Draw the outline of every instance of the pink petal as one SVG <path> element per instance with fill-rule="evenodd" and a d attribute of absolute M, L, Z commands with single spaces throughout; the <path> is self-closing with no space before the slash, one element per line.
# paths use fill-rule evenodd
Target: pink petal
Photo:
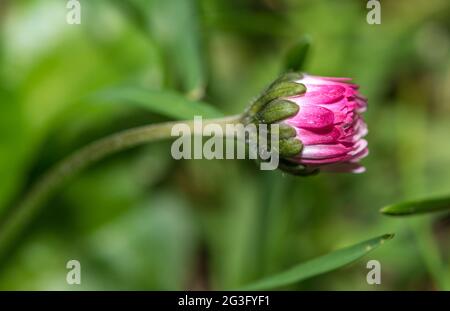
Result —
<path fill-rule="evenodd" d="M 325 132 L 317 132 L 305 129 L 297 129 L 297 133 L 298 137 L 304 145 L 308 145 L 327 144 L 336 143 L 341 135 L 341 130 L 340 132 L 338 128 L 334 127 L 330 130 L 326 130 Z"/>
<path fill-rule="evenodd" d="M 307 90 L 303 97 L 308 98 L 309 102 L 313 104 L 319 103 L 322 104 L 329 104 L 343 99 L 346 92 L 346 88 L 342 86 L 338 85 L 307 85 Z"/>
<path fill-rule="evenodd" d="M 297 81 L 297 82 L 307 84 L 336 84 L 348 86 L 354 89 L 358 89 L 360 87 L 356 84 L 351 83 L 349 82 L 353 79 L 349 78 L 341 77 L 331 77 L 315 76 L 304 74 L 303 78 Z"/>
<path fill-rule="evenodd" d="M 367 147 L 365 148 L 354 155 L 349 159 L 350 162 L 354 162 L 355 163 L 359 161 L 363 158 L 367 156 L 369 154 L 369 150 Z"/>
<path fill-rule="evenodd" d="M 349 155 L 354 156 L 356 156 L 362 153 L 367 149 L 368 143 L 365 139 L 360 139 L 355 145 L 353 150 L 349 152 Z"/>
<path fill-rule="evenodd" d="M 289 124 L 299 128 L 314 129 L 319 129 L 329 127 L 333 124 L 334 120 L 334 116 L 333 112 L 325 108 L 318 106 L 304 106 L 300 108 L 299 113 L 295 116 L 285 121 Z"/>
<path fill-rule="evenodd" d="M 315 160 L 330 159 L 346 155 L 351 149 L 340 144 L 331 144 L 327 145 L 309 145 L 304 147 L 301 153 L 301 157 L 306 160 L 310 159 Z"/>

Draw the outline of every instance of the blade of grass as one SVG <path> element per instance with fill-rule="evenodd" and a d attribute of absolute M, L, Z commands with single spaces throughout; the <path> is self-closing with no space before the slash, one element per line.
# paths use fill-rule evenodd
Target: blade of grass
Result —
<path fill-rule="evenodd" d="M 285 70 L 301 71 L 304 69 L 307 56 L 311 46 L 311 40 L 309 36 L 304 36 L 294 44 L 288 51 L 285 57 Z"/>
<path fill-rule="evenodd" d="M 201 12 L 198 6 L 198 1 L 192 0 L 168 0 L 164 1 L 156 0 L 130 0 L 128 1 L 116 0 L 111 3 L 118 6 L 120 10 L 144 32 L 150 36 L 155 42 L 160 50 L 161 55 L 164 64 L 166 76 L 166 86 L 178 89 L 193 99 L 200 99 L 204 94 L 205 88 L 207 81 L 205 73 L 206 69 L 205 55 L 203 53 Z"/>
<path fill-rule="evenodd" d="M 396 123 L 397 127 L 396 132 L 397 137 L 396 148 L 396 160 L 400 174 L 400 183 L 404 196 L 409 197 L 419 194 L 425 195 L 427 193 L 426 164 L 426 153 L 422 152 L 427 148 L 427 106 L 428 98 L 421 96 L 420 97 L 412 95 L 409 84 L 405 84 L 399 91 L 403 100 L 398 102 L 396 106 Z M 431 279 L 436 289 L 441 290 L 448 290 L 450 285 L 447 276 L 445 263 L 432 230 L 432 220 L 427 217 L 408 219 L 407 223 L 409 224 L 413 233 L 420 256 L 429 273 Z M 409 159 L 405 161 L 406 153 Z M 413 141 L 408 138 L 414 137 Z"/>
<path fill-rule="evenodd" d="M 406 201 L 399 203 L 386 206 L 381 209 L 380 212 L 386 215 L 393 216 L 404 216 L 420 214 L 436 212 L 450 210 L 450 195 L 449 197 L 445 197 L 419 200 Z"/>
<path fill-rule="evenodd" d="M 273 275 L 251 284 L 243 287 L 242 290 L 267 290 L 289 285 L 339 268 L 357 260 L 386 241 L 393 238 L 395 234 L 387 234 L 374 238 L 349 247 L 344 248 L 322 256 L 300 264 L 283 272 Z"/>
<path fill-rule="evenodd" d="M 176 92 L 168 90 L 149 90 L 132 87 L 120 87 L 113 89 L 102 91 L 93 95 L 94 99 L 104 102 L 113 102 L 124 103 L 124 102 L 145 108 L 153 112 L 158 113 L 170 118 L 181 119 L 191 119 L 195 116 L 201 116 L 205 118 L 213 118 L 224 117 L 223 113 L 206 103 L 198 101 L 192 101 Z"/>
<path fill-rule="evenodd" d="M 164 50 L 163 54 L 168 70 L 174 74 L 176 84 L 180 85 L 183 92 L 187 93 L 189 97 L 197 99 L 202 97 L 206 86 L 205 67 L 201 31 L 200 14 L 197 1 L 193 0 L 167 0 L 163 1 L 157 0 L 150 1 L 146 0 L 144 7 L 147 9 L 150 26 L 149 30 L 160 45 Z"/>

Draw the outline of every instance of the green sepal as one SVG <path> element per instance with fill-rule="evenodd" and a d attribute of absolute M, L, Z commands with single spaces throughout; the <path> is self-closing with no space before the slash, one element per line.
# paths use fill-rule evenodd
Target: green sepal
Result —
<path fill-rule="evenodd" d="M 295 128 L 287 124 L 283 123 L 281 124 L 279 124 L 279 138 L 281 139 L 285 139 L 298 136 L 296 131 Z"/>
<path fill-rule="evenodd" d="M 286 139 L 281 139 L 279 142 L 279 153 L 280 157 L 293 157 L 298 155 L 301 151 L 303 147 L 303 146 L 302 142 L 298 139 L 294 137 Z"/>
<path fill-rule="evenodd" d="M 274 84 L 265 92 L 262 95 L 257 101 L 266 104 L 272 100 L 285 97 L 296 96 L 300 95 L 306 92 L 306 85 L 292 81 L 281 81 Z"/>
<path fill-rule="evenodd" d="M 303 78 L 303 74 L 299 72 L 291 71 L 289 71 L 283 74 L 274 81 L 268 88 L 269 89 L 276 84 L 282 82 L 290 81 L 292 82 L 300 80 Z"/>
<path fill-rule="evenodd" d="M 308 176 L 315 175 L 319 173 L 319 169 L 318 168 L 312 169 L 308 168 L 307 166 L 290 161 L 286 159 L 280 159 L 280 162 L 278 168 L 284 172 L 292 175 L 299 176 Z"/>
<path fill-rule="evenodd" d="M 279 99 L 275 99 L 269 103 L 258 113 L 257 118 L 259 122 L 269 124 L 283 120 L 297 114 L 299 110 L 299 105 L 293 102 L 287 100 Z"/>
<path fill-rule="evenodd" d="M 264 106 L 273 100 L 293 96 L 297 96 L 302 94 L 306 92 L 306 88 L 303 84 L 299 83 L 289 80 L 284 79 L 291 79 L 293 76 L 286 74 L 280 78 L 278 78 L 282 80 L 277 80 L 267 89 L 263 93 L 249 108 L 246 113 L 246 117 L 244 119 L 246 123 L 254 122 L 253 118 Z M 296 75 L 295 72 L 291 74 Z"/>

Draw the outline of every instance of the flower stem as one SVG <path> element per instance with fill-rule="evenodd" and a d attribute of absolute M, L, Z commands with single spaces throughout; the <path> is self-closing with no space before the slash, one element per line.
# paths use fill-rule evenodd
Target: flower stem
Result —
<path fill-rule="evenodd" d="M 75 175 L 88 166 L 112 154 L 140 145 L 151 142 L 170 138 L 173 125 L 184 123 L 190 127 L 191 134 L 201 136 L 202 132 L 198 133 L 193 120 L 188 121 L 177 121 L 148 125 L 130 129 L 114 134 L 93 142 L 75 152 L 54 166 L 37 181 L 16 208 L 7 214 L 0 227 L 0 258 L 13 240 L 32 219 L 37 213 L 44 202 L 62 185 Z M 236 124 L 241 122 L 242 115 L 236 115 L 217 119 L 208 119 L 202 120 L 202 125 L 217 124 L 222 127 L 225 134 L 225 125 L 230 124 Z"/>

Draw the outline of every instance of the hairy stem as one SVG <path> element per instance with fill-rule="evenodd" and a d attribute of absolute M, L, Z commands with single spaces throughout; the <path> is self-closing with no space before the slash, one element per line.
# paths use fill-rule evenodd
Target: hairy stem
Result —
<path fill-rule="evenodd" d="M 0 229 L 0 257 L 14 239 L 36 214 L 41 206 L 52 194 L 56 190 L 75 175 L 88 166 L 112 154 L 140 145 L 151 142 L 170 138 L 172 127 L 177 124 L 183 123 L 188 125 L 193 135 L 202 135 L 202 133 L 195 132 L 194 121 L 191 120 L 187 121 L 178 121 L 155 124 L 129 129 L 106 137 L 91 143 L 75 152 L 54 166 L 37 181 L 16 208 L 9 213 L 1 224 Z M 219 124 L 224 130 L 226 124 L 236 124 L 241 122 L 242 115 L 237 115 L 218 119 L 210 119 L 202 120 L 203 126 L 210 124 Z"/>

